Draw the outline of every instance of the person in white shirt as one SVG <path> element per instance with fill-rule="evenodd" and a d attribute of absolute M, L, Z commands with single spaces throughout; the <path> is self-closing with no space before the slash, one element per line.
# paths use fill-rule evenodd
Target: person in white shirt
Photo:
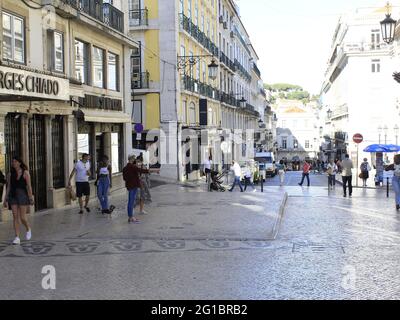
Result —
<path fill-rule="evenodd" d="M 90 197 L 90 191 L 89 178 L 91 174 L 90 171 L 91 166 L 89 161 L 90 157 L 88 154 L 83 154 L 81 160 L 76 163 L 74 168 L 71 173 L 69 179 L 68 187 L 71 187 L 71 180 L 76 173 L 76 194 L 79 200 L 80 209 L 79 214 L 83 214 L 83 196 L 85 196 L 85 203 L 84 207 L 88 213 L 90 210 L 88 206 Z"/>
<path fill-rule="evenodd" d="M 394 171 L 394 174 L 392 179 L 392 183 L 393 189 L 395 192 L 396 210 L 400 212 L 400 155 L 395 155 L 394 160 L 394 164 L 392 164 L 385 168 L 385 171 Z"/>
<path fill-rule="evenodd" d="M 236 161 L 232 161 L 232 166 L 231 170 L 234 172 L 235 178 L 234 182 L 229 192 L 232 192 L 236 185 L 239 185 L 241 192 L 244 192 L 243 189 L 241 182 L 241 170 L 240 166 Z"/>
<path fill-rule="evenodd" d="M 342 161 L 341 167 L 342 165 L 342 174 L 343 186 L 344 196 L 345 198 L 347 196 L 346 192 L 347 186 L 348 184 L 349 196 L 352 197 L 352 170 L 354 167 L 353 163 L 348 154 L 346 154 L 345 158 L 346 159 Z"/>
<path fill-rule="evenodd" d="M 253 182 L 252 181 L 252 175 L 249 164 L 247 165 L 245 169 L 244 176 L 245 180 L 245 184 L 244 191 L 248 190 L 247 189 L 247 187 L 249 184 L 252 188 L 254 193 L 255 191 L 256 193 L 256 189 Z"/>
<path fill-rule="evenodd" d="M 209 178 L 210 178 L 212 162 L 212 158 L 210 156 L 209 159 L 208 157 L 206 161 L 205 159 L 204 166 L 204 172 L 206 177 L 206 181 L 207 183 Z"/>

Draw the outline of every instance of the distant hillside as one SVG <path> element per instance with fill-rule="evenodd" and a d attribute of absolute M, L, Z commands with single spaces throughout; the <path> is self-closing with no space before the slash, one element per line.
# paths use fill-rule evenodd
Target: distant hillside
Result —
<path fill-rule="evenodd" d="M 305 104 L 311 101 L 315 101 L 319 99 L 319 96 L 311 96 L 309 92 L 304 90 L 301 86 L 285 83 L 279 83 L 275 84 L 264 84 L 264 88 L 272 93 L 273 97 L 271 103 L 275 103 L 277 98 L 284 99 L 301 101 Z"/>

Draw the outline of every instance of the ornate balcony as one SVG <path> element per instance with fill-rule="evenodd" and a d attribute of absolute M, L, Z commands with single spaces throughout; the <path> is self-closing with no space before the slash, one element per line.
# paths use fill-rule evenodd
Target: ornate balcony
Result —
<path fill-rule="evenodd" d="M 135 27 L 144 26 L 148 26 L 148 10 L 146 7 L 145 9 L 139 10 L 130 10 L 129 12 L 129 16 L 130 26 Z"/>
<path fill-rule="evenodd" d="M 149 89 L 149 72 L 144 72 L 142 73 L 134 73 L 132 77 L 131 85 L 131 89 Z"/>

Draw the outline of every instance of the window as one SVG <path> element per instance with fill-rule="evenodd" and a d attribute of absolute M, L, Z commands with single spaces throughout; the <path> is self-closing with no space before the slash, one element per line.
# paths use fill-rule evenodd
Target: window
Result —
<path fill-rule="evenodd" d="M 133 120 L 132 118 L 133 123 L 137 124 L 138 123 L 143 123 L 142 114 L 142 101 L 140 100 L 134 100 L 133 103 L 133 113 L 132 111 Z"/>
<path fill-rule="evenodd" d="M 196 124 L 196 107 L 194 103 L 192 103 L 194 102 L 190 103 L 189 108 L 189 124 Z"/>
<path fill-rule="evenodd" d="M 52 31 L 48 31 L 48 66 L 49 70 L 58 72 L 63 73 L 64 71 L 64 44 L 63 42 L 64 38 L 62 32 Z"/>
<path fill-rule="evenodd" d="M 3 12 L 2 19 L 3 17 L 3 59 L 8 60 L 19 63 L 25 63 L 25 58 L 24 23 L 23 19 L 8 13 Z"/>
<path fill-rule="evenodd" d="M 93 47 L 93 86 L 101 88 L 104 88 L 104 50 L 96 47 Z"/>
<path fill-rule="evenodd" d="M 191 21 L 192 17 L 192 0 L 188 0 L 188 4 L 187 4 L 188 6 L 188 10 L 187 8 L 188 12 L 188 17 Z"/>
<path fill-rule="evenodd" d="M 184 0 L 180 0 L 180 4 L 179 2 L 180 8 L 180 13 L 183 14 L 184 14 Z"/>
<path fill-rule="evenodd" d="M 380 60 L 378 59 L 374 59 L 373 61 L 372 59 L 372 63 L 371 65 L 372 69 L 372 73 L 380 73 L 381 69 L 380 64 Z"/>
<path fill-rule="evenodd" d="M 283 137 L 281 143 L 282 143 L 281 146 L 282 149 L 287 149 L 287 138 L 285 137 Z"/>
<path fill-rule="evenodd" d="M 120 153 L 121 155 L 120 148 L 120 133 L 115 132 L 111 132 L 111 161 L 112 173 L 116 173 L 121 171 L 121 164 Z"/>
<path fill-rule="evenodd" d="M 378 29 L 376 29 L 371 31 L 371 50 L 380 49 L 380 39 L 381 31 Z"/>
<path fill-rule="evenodd" d="M 119 90 L 118 81 L 118 56 L 115 54 L 109 52 L 108 54 L 108 58 L 107 65 L 108 63 L 107 78 L 107 88 L 115 91 Z"/>
<path fill-rule="evenodd" d="M 310 142 L 311 141 L 307 140 L 305 142 L 305 149 L 309 149 L 310 147 Z"/>
<path fill-rule="evenodd" d="M 137 88 L 141 88 L 141 52 L 140 48 L 135 48 L 137 49 L 132 50 L 131 61 L 132 82 L 132 86 L 134 89 Z"/>
<path fill-rule="evenodd" d="M 78 40 L 75 40 L 75 77 L 81 82 L 85 84 L 89 84 L 88 65 L 89 65 L 88 54 L 88 45 Z"/>
<path fill-rule="evenodd" d="M 299 144 L 298 146 L 298 140 L 297 139 L 293 139 L 293 147 L 294 149 L 298 149 Z"/>

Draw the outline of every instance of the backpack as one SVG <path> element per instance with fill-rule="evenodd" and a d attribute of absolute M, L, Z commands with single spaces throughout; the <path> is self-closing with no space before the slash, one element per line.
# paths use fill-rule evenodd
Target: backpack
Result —
<path fill-rule="evenodd" d="M 366 172 L 368 171 L 368 163 L 363 163 L 361 166 L 361 171 Z"/>

